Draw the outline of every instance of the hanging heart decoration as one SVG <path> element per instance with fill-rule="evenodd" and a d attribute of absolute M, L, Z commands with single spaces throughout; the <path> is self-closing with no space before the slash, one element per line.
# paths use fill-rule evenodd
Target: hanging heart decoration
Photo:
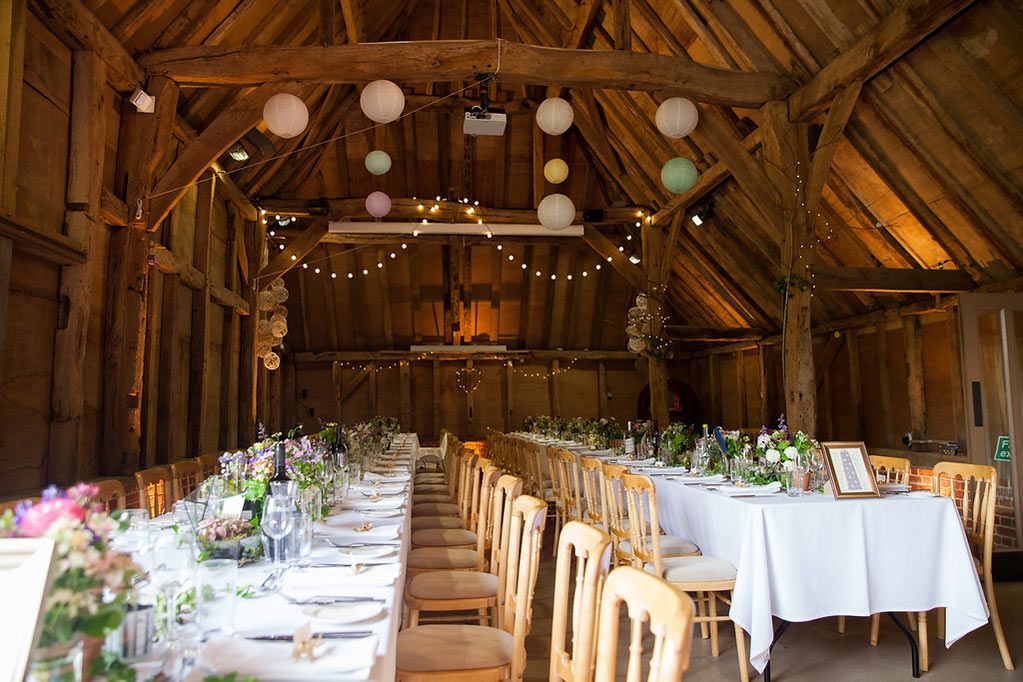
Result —
<path fill-rule="evenodd" d="M 466 367 L 456 370 L 456 382 L 459 388 L 468 395 L 477 389 L 482 384 L 482 373 L 479 369 Z"/>

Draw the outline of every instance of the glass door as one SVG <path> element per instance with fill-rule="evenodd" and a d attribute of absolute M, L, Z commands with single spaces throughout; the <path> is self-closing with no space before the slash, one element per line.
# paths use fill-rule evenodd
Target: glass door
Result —
<path fill-rule="evenodd" d="M 968 456 L 972 463 L 994 465 L 999 477 L 996 506 L 995 547 L 1023 547 L 1022 501 L 1017 491 L 1022 485 L 1020 459 L 1023 455 L 1023 294 L 962 294 L 959 299 L 963 385 L 965 396 Z"/>

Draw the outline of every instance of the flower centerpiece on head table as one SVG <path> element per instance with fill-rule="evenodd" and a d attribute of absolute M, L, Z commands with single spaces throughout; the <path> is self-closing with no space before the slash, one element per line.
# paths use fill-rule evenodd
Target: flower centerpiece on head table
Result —
<path fill-rule="evenodd" d="M 0 537 L 47 538 L 55 542 L 55 564 L 50 591 L 45 601 L 37 651 L 33 654 L 33 667 L 40 677 L 57 680 L 74 679 L 73 664 L 66 663 L 80 656 L 83 638 L 101 638 L 119 626 L 124 617 L 128 595 L 135 579 L 142 571 L 130 555 L 114 550 L 111 545 L 111 535 L 128 524 L 106 512 L 98 499 L 99 490 L 96 486 L 80 483 L 65 490 L 50 485 L 43 491 L 39 502 L 21 501 L 15 508 L 0 514 Z M 45 670 L 59 672 L 52 679 Z M 37 675 L 30 670 L 28 679 L 37 679 Z"/>
<path fill-rule="evenodd" d="M 666 453 L 665 464 L 672 467 L 682 466 L 689 467 L 691 463 L 691 455 L 696 443 L 696 431 L 694 425 L 681 423 L 672 423 L 666 428 L 661 437 L 661 442 Z"/>
<path fill-rule="evenodd" d="M 771 432 L 763 425 L 756 441 L 756 462 L 750 473 L 750 482 L 763 483 L 783 480 L 787 472 L 791 471 L 800 461 L 806 462 L 813 451 L 819 447 L 818 442 L 800 430 L 791 435 L 783 413 L 779 418 L 776 428 Z"/>

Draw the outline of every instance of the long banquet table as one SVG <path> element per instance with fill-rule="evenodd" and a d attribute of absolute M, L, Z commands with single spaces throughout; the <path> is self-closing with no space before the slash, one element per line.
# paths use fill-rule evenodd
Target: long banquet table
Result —
<path fill-rule="evenodd" d="M 736 566 L 737 574 L 730 610 L 731 617 L 750 635 L 750 663 L 761 673 L 767 667 L 775 634 L 775 617 L 787 622 L 803 622 L 831 616 L 868 616 L 876 612 L 903 613 L 946 607 L 945 643 L 947 647 L 989 620 L 987 606 L 958 511 L 950 498 L 891 495 L 880 498 L 835 500 L 832 496 L 816 493 L 790 498 L 783 493 L 759 497 L 730 497 L 705 486 L 683 483 L 673 477 L 654 475 L 659 522 L 663 532 L 692 540 L 704 554 L 724 559 Z M 540 439 L 528 434 L 509 434 L 539 442 L 542 448 L 561 447 L 586 455 L 584 447 L 571 442 Z M 607 459 L 607 451 L 590 453 Z"/>
<path fill-rule="evenodd" d="M 337 645 L 369 665 L 342 672 L 334 670 L 322 671 L 305 662 L 280 662 L 280 651 L 291 651 L 288 643 L 246 641 L 244 636 L 271 633 L 290 634 L 311 619 L 302 612 L 303 606 L 290 603 L 279 593 L 248 599 L 237 599 L 234 636 L 227 638 L 215 638 L 205 643 L 195 672 L 224 674 L 238 670 L 265 680 L 315 680 L 392 682 L 395 678 L 397 635 L 401 620 L 406 560 L 410 545 L 410 499 L 412 484 L 410 477 L 408 485 L 400 496 L 382 498 L 381 505 L 394 506 L 400 513 L 390 518 L 367 517 L 360 512 L 375 506 L 352 491 L 323 522 L 315 524 L 311 568 L 291 568 L 285 575 L 285 588 L 289 579 L 297 575 L 306 595 L 370 597 L 383 600 L 382 614 L 366 621 L 343 625 L 325 624 L 312 621 L 314 632 L 372 631 L 372 638 L 349 640 L 329 640 L 321 647 L 325 651 Z M 367 542 L 396 543 L 396 550 L 387 557 L 365 560 L 365 571 L 355 577 L 341 551 L 327 542 L 327 537 L 338 543 Z M 269 561 L 262 561 L 238 569 L 238 585 L 259 585 L 273 568 Z M 413 463 L 421 451 L 416 434 L 401 434 L 393 441 L 392 450 Z M 253 672 L 262 656 L 269 656 L 276 661 L 277 674 Z M 373 522 L 373 531 L 358 535 L 353 529 L 368 521 Z M 375 642 L 376 651 L 371 654 L 364 649 Z M 397 537 L 385 529 L 397 525 Z M 211 660 L 221 663 L 214 670 L 209 667 Z M 323 567 L 324 563 L 338 563 L 337 567 Z"/>

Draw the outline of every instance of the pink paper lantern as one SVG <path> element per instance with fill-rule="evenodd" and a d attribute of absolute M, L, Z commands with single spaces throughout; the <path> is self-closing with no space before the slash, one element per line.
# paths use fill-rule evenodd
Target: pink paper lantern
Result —
<path fill-rule="evenodd" d="M 385 216 L 390 212 L 392 205 L 391 198 L 385 193 L 381 191 L 374 191 L 366 198 L 366 208 L 368 213 L 375 218 L 381 218 Z"/>

